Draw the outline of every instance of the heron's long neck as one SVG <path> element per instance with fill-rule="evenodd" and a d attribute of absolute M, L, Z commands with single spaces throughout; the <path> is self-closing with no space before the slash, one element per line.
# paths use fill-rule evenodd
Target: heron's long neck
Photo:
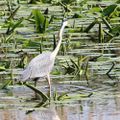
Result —
<path fill-rule="evenodd" d="M 56 56 L 59 50 L 62 40 L 62 34 L 65 27 L 65 25 L 63 25 L 60 30 L 59 32 L 59 36 L 58 40 L 59 38 L 58 43 L 52 54 L 55 56 Z"/>

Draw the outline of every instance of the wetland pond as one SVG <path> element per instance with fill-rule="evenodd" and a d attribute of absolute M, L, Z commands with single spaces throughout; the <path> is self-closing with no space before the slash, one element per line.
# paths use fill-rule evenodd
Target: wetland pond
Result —
<path fill-rule="evenodd" d="M 92 0 L 74 0 L 76 1 L 68 0 L 69 1 L 63 0 L 32 0 L 28 1 L 24 0 L 1 0 L 0 3 L 0 120 L 108 120 L 120 120 L 120 32 L 120 4 L 119 0 Z M 32 58 L 41 53 L 47 51 L 53 51 L 57 42 L 57 36 L 63 17 L 68 18 L 68 24 L 64 31 L 61 47 L 55 61 L 55 64 L 50 76 L 52 85 L 52 97 L 50 103 L 49 100 L 45 101 L 41 96 L 38 100 L 33 100 L 34 91 L 25 85 L 16 82 L 15 80 L 20 75 L 21 71 L 25 68 Z M 35 89 L 42 91 L 46 97 L 49 90 L 46 79 L 39 80 Z M 30 86 L 34 84 L 33 81 L 29 81 Z"/>

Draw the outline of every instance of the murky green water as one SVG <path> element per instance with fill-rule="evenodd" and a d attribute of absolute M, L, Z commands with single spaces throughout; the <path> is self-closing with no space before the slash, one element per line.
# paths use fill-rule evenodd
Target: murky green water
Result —
<path fill-rule="evenodd" d="M 79 5 L 74 5 L 70 6 L 71 12 L 66 13 L 66 15 L 71 16 L 77 13 L 82 13 L 82 18 L 69 19 L 69 25 L 65 28 L 65 32 L 63 38 L 63 42 L 55 63 L 55 66 L 51 74 L 52 84 L 52 91 L 53 97 L 56 90 L 60 96 L 63 92 L 67 93 L 64 99 L 59 101 L 53 99 L 50 104 L 40 107 L 40 100 L 32 100 L 34 93 L 33 91 L 25 86 L 14 83 L 9 85 L 4 89 L 0 89 L 0 120 L 107 120 L 120 120 L 120 54 L 120 37 L 118 36 L 113 37 L 111 41 L 98 43 L 98 27 L 96 24 L 90 32 L 80 32 L 89 25 L 94 19 L 97 15 L 93 14 L 87 12 L 87 5 L 85 4 L 82 11 Z M 10 35 L 5 34 L 7 28 L 3 26 L 7 17 L 9 13 L 8 8 L 4 0 L 0 2 L 0 67 L 0 87 L 4 85 L 7 80 L 10 80 L 18 77 L 20 73 L 23 69 L 19 67 L 24 52 L 28 52 L 27 53 L 28 62 L 42 51 L 52 51 L 54 46 L 53 34 L 56 34 L 56 39 L 59 30 L 64 13 L 63 7 L 59 5 L 43 4 L 28 4 L 23 0 L 19 2 L 21 3 L 12 4 L 12 9 L 16 8 L 20 5 L 19 9 L 14 17 L 15 21 L 19 18 L 24 17 L 25 19 L 20 26 L 16 28 L 14 34 Z M 29 15 L 31 14 L 32 9 L 36 9 L 36 8 L 41 10 L 43 13 L 46 8 L 49 8 L 49 16 L 53 14 L 55 18 L 49 26 L 45 34 L 40 34 L 35 32 L 35 25 L 27 20 Z M 73 74 L 65 74 L 65 71 L 70 71 L 71 70 L 67 65 L 68 62 L 71 67 L 73 64 L 70 59 L 72 59 L 77 63 L 77 59 L 81 59 L 86 56 L 85 61 L 81 61 L 85 64 L 81 64 L 81 68 L 78 75 L 75 74 L 79 71 L 74 71 Z M 47 81 L 43 79 L 39 81 L 36 88 L 47 94 L 48 90 L 48 86 Z M 93 1 L 89 1 L 88 5 L 92 7 L 96 4 L 100 4 L 104 7 L 114 3 L 116 1 L 111 1 L 106 1 L 99 2 Z M 117 24 L 119 25 L 119 17 L 111 19 L 112 25 Z M 87 62 L 88 64 L 86 75 L 84 72 L 86 68 Z M 104 23 L 102 28 L 107 29 Z M 67 66 L 66 70 L 64 66 Z M 34 82 L 30 82 L 31 84 Z"/>

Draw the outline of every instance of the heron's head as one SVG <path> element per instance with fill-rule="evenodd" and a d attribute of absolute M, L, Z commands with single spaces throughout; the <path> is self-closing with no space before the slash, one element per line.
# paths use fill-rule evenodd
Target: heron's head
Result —
<path fill-rule="evenodd" d="M 66 26 L 68 23 L 67 19 L 66 21 L 63 21 L 63 25 Z"/>
<path fill-rule="evenodd" d="M 68 24 L 68 20 L 65 18 L 64 17 L 62 24 L 62 26 L 66 26 Z"/>

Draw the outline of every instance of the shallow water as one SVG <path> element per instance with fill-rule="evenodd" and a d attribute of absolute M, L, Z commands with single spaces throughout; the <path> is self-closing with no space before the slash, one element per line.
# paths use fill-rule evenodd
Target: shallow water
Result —
<path fill-rule="evenodd" d="M 0 91 L 1 92 L 0 103 L 0 120 L 30 120 L 74 120 L 72 119 L 79 120 L 107 120 L 105 119 L 114 120 L 119 120 L 120 116 L 120 83 L 117 79 L 112 80 L 110 79 L 106 76 L 102 77 L 99 76 L 95 78 L 94 79 L 87 82 L 86 80 L 78 81 L 80 80 L 74 80 L 74 81 L 67 78 L 63 80 L 59 80 L 58 78 L 54 84 L 54 80 L 57 78 L 53 78 L 52 88 L 52 92 L 54 92 L 55 87 L 59 92 L 65 92 L 63 91 L 69 92 L 68 96 L 69 96 L 73 95 L 74 97 L 71 99 L 66 99 L 62 101 L 52 101 L 50 105 L 49 104 L 45 107 L 35 107 L 39 104 L 39 100 L 37 101 L 32 101 L 30 100 L 34 95 L 33 91 L 32 91 L 28 88 L 25 86 L 13 86 L 8 88 L 8 90 L 4 90 Z M 45 92 L 49 89 L 48 88 L 45 84 L 47 83 L 43 81 L 39 81 L 37 88 Z M 93 94 L 89 97 L 77 97 L 77 99 L 74 95 L 83 94 L 87 94 L 91 93 Z"/>

